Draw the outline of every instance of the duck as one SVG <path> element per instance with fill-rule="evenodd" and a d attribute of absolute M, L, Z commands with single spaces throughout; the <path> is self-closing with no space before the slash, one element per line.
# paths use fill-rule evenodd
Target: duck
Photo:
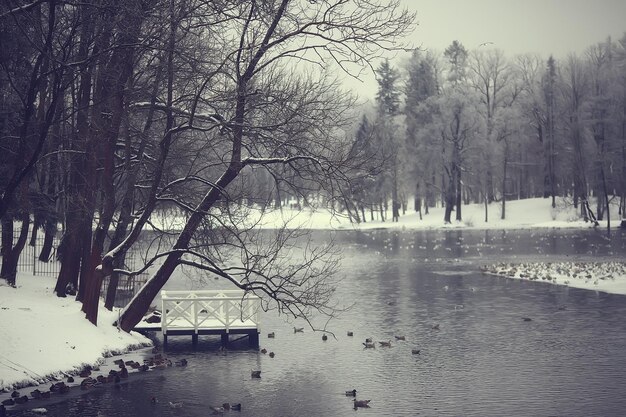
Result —
<path fill-rule="evenodd" d="M 41 398 L 42 395 L 40 390 L 38 389 L 36 389 L 30 392 L 32 398 L 37 399 Z"/>
<path fill-rule="evenodd" d="M 365 343 L 372 343 L 373 341 L 373 339 L 371 338 L 366 338 Z"/>
<path fill-rule="evenodd" d="M 395 339 L 399 341 L 400 340 L 405 341 L 406 339 L 404 335 L 400 336 L 396 335 L 395 338 Z"/>
<path fill-rule="evenodd" d="M 359 400 L 355 399 L 353 401 L 355 409 L 360 407 L 363 408 L 369 408 L 369 404 L 371 400 Z"/>
<path fill-rule="evenodd" d="M 376 345 L 372 342 L 367 342 L 367 341 L 363 343 L 364 347 L 367 348 L 375 348 Z"/>
<path fill-rule="evenodd" d="M 323 341 L 327 341 L 328 339 L 328 337 L 325 333 L 323 336 L 322 334 L 322 339 Z"/>
<path fill-rule="evenodd" d="M 180 360 L 175 362 L 175 365 L 178 366 L 187 366 L 188 362 L 187 359 L 184 358 Z"/>
<path fill-rule="evenodd" d="M 304 330 L 304 328 L 300 328 L 294 327 L 294 333 L 303 332 Z"/>
<path fill-rule="evenodd" d="M 352 389 L 354 390 L 347 391 L 346 390 L 345 395 L 348 396 L 356 397 L 357 390 L 356 389 Z"/>
<path fill-rule="evenodd" d="M 20 391 L 14 390 L 11 394 L 11 398 L 17 398 L 21 396 L 19 392 Z"/>
<path fill-rule="evenodd" d="M 63 381 L 53 384 L 50 388 L 50 391 L 53 392 L 65 393 L 69 392 L 69 389 L 70 387 L 66 385 Z"/>
<path fill-rule="evenodd" d="M 234 404 L 230 404 L 230 409 L 234 411 L 240 411 L 242 410 L 242 406 L 241 403 L 238 403 Z"/>
<path fill-rule="evenodd" d="M 158 402 L 157 398 L 154 396 L 152 396 L 150 401 L 152 405 L 153 404 L 157 404 Z"/>
<path fill-rule="evenodd" d="M 28 402 L 28 397 L 25 395 L 18 397 L 14 399 L 16 405 L 17 404 L 26 404 L 24 403 Z"/>
<path fill-rule="evenodd" d="M 90 377 L 88 377 L 81 381 L 81 389 L 86 389 L 90 388 L 94 386 L 96 382 L 97 381 Z M 53 391 L 51 387 L 51 391 Z"/>
<path fill-rule="evenodd" d="M 440 325 L 438 324 L 434 324 L 431 326 L 432 330 L 440 330 Z"/>
<path fill-rule="evenodd" d="M 179 409 L 177 408 L 182 408 L 184 404 L 182 401 L 176 402 L 171 402 L 170 400 L 169 405 L 169 407 Z"/>
<path fill-rule="evenodd" d="M 211 414 L 215 415 L 218 414 L 223 414 L 226 410 L 223 406 L 217 407 L 213 406 L 209 406 L 209 408 L 214 412 Z"/>
<path fill-rule="evenodd" d="M 378 343 L 383 347 L 391 347 L 391 341 L 379 341 Z"/>
<path fill-rule="evenodd" d="M 47 411 L 49 411 L 45 408 L 33 408 L 31 411 L 36 414 L 38 414 L 42 415 L 47 414 Z"/>
<path fill-rule="evenodd" d="M 532 319 L 528 317 L 523 317 L 523 321 L 528 322 L 532 321 Z"/>
<path fill-rule="evenodd" d="M 70 383 L 74 383 L 75 381 L 73 377 L 71 376 L 70 375 L 67 379 L 67 382 Z"/>
<path fill-rule="evenodd" d="M 251 377 L 254 378 L 261 378 L 261 371 L 259 370 L 254 370 L 252 371 L 251 372 Z"/>
<path fill-rule="evenodd" d="M 268 338 L 275 338 L 275 332 L 270 332 L 272 333 L 268 333 Z"/>
<path fill-rule="evenodd" d="M 352 337 L 354 335 L 353 332 L 354 331 L 347 331 L 347 335 L 348 337 Z"/>
<path fill-rule="evenodd" d="M 270 352 L 269 355 L 270 358 L 274 358 L 275 357 L 275 353 L 274 352 Z"/>
<path fill-rule="evenodd" d="M 259 351 L 263 354 L 266 354 L 267 353 L 267 349 L 264 348 Z"/>
<path fill-rule="evenodd" d="M 412 354 L 417 355 L 421 354 L 420 353 L 420 349 L 412 349 Z"/>

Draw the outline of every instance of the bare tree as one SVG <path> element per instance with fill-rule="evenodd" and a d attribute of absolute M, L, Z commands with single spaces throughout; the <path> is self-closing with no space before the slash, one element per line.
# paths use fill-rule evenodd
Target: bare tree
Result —
<path fill-rule="evenodd" d="M 223 58 L 203 78 L 188 106 L 175 106 L 172 99 L 174 70 L 170 58 L 165 70 L 169 78 L 168 97 L 162 105 L 166 120 L 161 150 L 190 133 L 207 141 L 205 158 L 214 157 L 204 169 L 164 183 L 155 175 L 144 209 L 126 239 L 103 257 L 102 265 L 95 270 L 103 277 L 113 272 L 113 260 L 132 246 L 151 214 L 150 203 L 170 201 L 186 212 L 186 222 L 170 249 L 158 255 L 160 266 L 153 276 L 122 313 L 120 327 L 129 331 L 139 321 L 160 289 L 179 265 L 193 263 L 189 258 L 201 259 L 210 271 L 250 293 L 263 293 L 298 317 L 305 316 L 305 309 L 291 308 L 306 300 L 313 300 L 310 305 L 319 310 L 329 307 L 328 291 L 320 291 L 326 268 L 318 269 L 308 262 L 304 262 L 305 268 L 292 272 L 280 268 L 268 276 L 261 267 L 254 270 L 255 263 L 241 265 L 242 277 L 210 257 L 204 257 L 195 250 L 194 240 L 201 236 L 201 226 L 210 218 L 211 229 L 237 230 L 217 213 L 233 212 L 231 191 L 243 170 L 261 166 L 277 176 L 277 166 L 325 186 L 329 193 L 335 188 L 332 180 L 343 177 L 340 167 L 346 163 L 347 148 L 337 141 L 339 130 L 345 123 L 351 102 L 336 94 L 336 86 L 331 78 L 309 76 L 294 67 L 295 63 L 313 63 L 319 67 L 327 65 L 317 57 L 324 56 L 343 69 L 353 71 L 365 65 L 379 52 L 371 46 L 393 49 L 396 38 L 405 34 L 412 24 L 412 16 L 399 8 L 398 2 L 362 1 L 357 8 L 341 1 L 317 2 L 283 0 L 270 7 L 272 2 L 235 3 L 229 8 L 221 8 L 219 17 L 205 27 L 213 33 L 238 34 L 236 39 L 220 39 Z M 186 201 L 176 197 L 176 189 L 195 183 L 197 198 Z M 168 37 L 176 39 L 177 28 L 173 18 Z M 173 43 L 166 48 L 166 54 L 173 54 Z"/>

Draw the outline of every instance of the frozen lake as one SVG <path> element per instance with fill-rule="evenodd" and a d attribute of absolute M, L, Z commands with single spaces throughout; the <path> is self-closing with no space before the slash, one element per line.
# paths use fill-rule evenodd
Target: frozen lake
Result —
<path fill-rule="evenodd" d="M 219 337 L 203 337 L 195 350 L 189 337 L 171 338 L 167 352 L 171 359 L 187 358 L 190 364 L 184 368 L 171 368 L 131 378 L 119 390 L 106 386 L 55 404 L 45 405 L 50 416 L 208 416 L 211 412 L 209 405 L 241 402 L 243 410 L 226 412 L 236 416 L 340 416 L 353 414 L 352 400 L 343 393 L 356 388 L 358 399 L 371 399 L 371 408 L 356 411 L 365 416 L 556 416 L 621 415 L 626 406 L 626 296 L 614 295 L 480 274 L 480 265 L 497 262 L 568 260 L 584 261 L 623 260 L 626 252 L 626 235 L 617 230 L 610 240 L 602 232 L 558 230 L 534 231 L 447 231 L 402 232 L 382 231 L 342 232 L 334 234 L 344 253 L 337 298 L 353 308 L 328 324 L 337 337 L 322 342 L 322 335 L 308 330 L 294 334 L 293 326 L 304 326 L 273 315 L 263 316 L 261 346 L 277 355 L 273 358 L 250 349 L 243 343 L 225 352 L 219 352 Z M 362 343 L 367 336 L 376 341 L 391 341 L 391 346 L 365 350 Z M 183 288 L 193 284 L 180 277 L 167 288 Z M 182 409 L 170 409 L 168 401 L 184 401 Z M 250 370 L 262 370 L 262 379 L 251 379 Z M 316 232 L 316 239 L 325 240 L 328 232 Z M 267 338 L 268 332 L 275 332 L 276 338 Z M 420 349 L 420 355 L 412 354 L 412 349 Z M 150 400 L 153 396 L 160 401 L 155 405 Z M 24 411 L 14 415 L 33 415 Z"/>

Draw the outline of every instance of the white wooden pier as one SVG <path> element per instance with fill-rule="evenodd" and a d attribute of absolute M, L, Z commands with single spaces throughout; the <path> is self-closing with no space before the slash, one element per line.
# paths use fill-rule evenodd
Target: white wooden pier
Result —
<path fill-rule="evenodd" d="M 150 324 L 143 321 L 136 326 L 135 331 L 162 331 L 165 344 L 169 336 L 191 335 L 194 344 L 198 343 L 198 335 L 221 335 L 223 344 L 227 344 L 229 340 L 229 335 L 243 335 L 249 337 L 249 341 L 252 346 L 258 346 L 259 340 L 260 310 L 261 306 L 259 297 L 252 295 L 244 295 L 244 291 L 236 290 L 207 290 L 185 291 L 161 291 L 162 307 L 161 323 Z"/>

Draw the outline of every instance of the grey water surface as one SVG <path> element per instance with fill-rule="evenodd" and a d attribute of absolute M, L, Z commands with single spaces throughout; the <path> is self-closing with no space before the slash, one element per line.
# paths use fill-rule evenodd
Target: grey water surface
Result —
<path fill-rule="evenodd" d="M 274 358 L 248 348 L 243 340 L 222 353 L 218 336 L 202 338 L 194 350 L 189 337 L 171 338 L 166 352 L 171 359 L 188 358 L 188 367 L 174 367 L 129 378 L 119 389 L 107 386 L 46 406 L 49 416 L 211 416 L 211 407 L 227 402 L 242 404 L 242 411 L 226 411 L 225 416 L 626 416 L 626 296 L 482 275 L 479 266 L 495 262 L 624 260 L 626 237 L 617 230 L 609 240 L 603 232 L 557 230 L 535 231 L 380 231 L 338 232 L 333 235 L 343 253 L 336 298 L 343 305 L 352 307 L 327 325 L 336 337 L 322 342 L 322 334 L 307 330 L 295 334 L 292 327 L 305 325 L 274 314 L 263 315 L 261 347 L 276 353 Z M 344 391 L 356 389 L 358 399 L 371 399 L 370 408 L 355 410 Z M 365 350 L 362 343 L 368 336 L 377 341 L 391 341 L 391 346 Z M 167 287 L 182 288 L 192 285 L 182 276 Z M 315 239 L 322 242 L 328 239 L 328 232 L 315 232 Z M 167 404 L 171 401 L 183 401 L 183 407 L 175 410 Z M 250 370 L 262 370 L 261 379 L 251 379 Z M 13 415 L 32 415 L 30 411 L 21 411 Z M 266 336 L 270 332 L 277 334 L 273 339 Z"/>

